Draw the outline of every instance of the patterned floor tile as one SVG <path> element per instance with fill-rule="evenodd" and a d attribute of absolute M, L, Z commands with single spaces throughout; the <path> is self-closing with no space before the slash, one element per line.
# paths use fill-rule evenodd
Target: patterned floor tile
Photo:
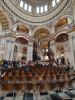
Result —
<path fill-rule="evenodd" d="M 72 91 L 58 92 L 54 92 L 52 95 L 52 93 L 48 91 L 49 92 L 43 92 L 39 93 L 39 92 L 28 93 L 26 92 L 27 93 L 22 92 L 24 93 L 18 92 L 19 93 L 14 93 L 14 95 L 13 97 L 13 93 L 10 93 L 8 94 L 4 97 L 0 97 L 0 100 L 75 100 L 75 90 L 70 90 Z M 51 93 L 51 94 L 50 95 L 50 93 Z"/>

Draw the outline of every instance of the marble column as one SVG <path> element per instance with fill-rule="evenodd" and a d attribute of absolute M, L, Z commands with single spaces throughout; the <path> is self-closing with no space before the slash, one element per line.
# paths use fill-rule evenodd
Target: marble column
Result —
<path fill-rule="evenodd" d="M 13 38 L 7 38 L 6 41 L 6 49 L 7 47 L 6 52 L 5 59 L 12 61 L 13 59 L 13 53 L 14 49 L 15 39 Z"/>
<path fill-rule="evenodd" d="M 69 39 L 70 51 L 70 62 L 72 66 L 75 66 L 75 34 L 74 36 L 75 32 L 73 32 L 69 34 Z M 74 68 L 75 70 L 75 67 Z"/>
<path fill-rule="evenodd" d="M 33 42 L 28 42 L 27 55 L 27 61 L 30 61 L 28 60 L 32 61 L 33 59 Z"/>
<path fill-rule="evenodd" d="M 73 17 L 75 21 L 75 0 L 72 0 L 72 6 L 73 10 L 72 8 L 73 13 Z"/>
<path fill-rule="evenodd" d="M 54 54 L 54 58 L 56 59 L 56 47 L 54 39 L 52 42 L 51 40 L 51 48 Z"/>

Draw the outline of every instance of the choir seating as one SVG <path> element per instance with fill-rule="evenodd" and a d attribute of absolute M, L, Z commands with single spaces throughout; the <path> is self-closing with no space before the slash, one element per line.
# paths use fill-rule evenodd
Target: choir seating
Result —
<path fill-rule="evenodd" d="M 41 69 L 39 66 L 38 68 L 36 67 L 31 68 L 31 70 L 27 71 L 26 71 L 22 68 L 18 68 L 17 70 L 13 68 L 10 68 L 10 69 L 6 71 L 5 75 L 1 77 L 1 91 L 3 92 L 0 94 L 5 96 L 4 92 L 8 93 L 12 92 L 14 97 L 14 93 L 23 92 L 25 93 L 40 92 L 40 93 L 47 92 L 47 91 L 51 93 L 55 93 L 55 91 L 58 91 L 59 94 L 61 90 L 63 93 L 65 89 L 66 90 L 69 91 L 69 89 L 74 89 L 75 87 L 74 88 L 75 80 L 75 72 L 73 71 L 72 73 L 68 72 L 65 72 L 63 68 L 59 67 L 55 68 L 57 67 L 51 68 L 53 67 L 48 68 L 50 67 L 44 67 L 46 66 L 42 67 L 41 65 Z"/>

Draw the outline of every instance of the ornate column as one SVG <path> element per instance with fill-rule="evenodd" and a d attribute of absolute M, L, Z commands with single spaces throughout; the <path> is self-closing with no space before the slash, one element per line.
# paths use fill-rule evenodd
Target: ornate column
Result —
<path fill-rule="evenodd" d="M 56 59 L 56 50 L 55 41 L 54 40 L 50 42 L 51 46 L 51 48 L 54 54 L 54 58 Z"/>
<path fill-rule="evenodd" d="M 29 41 L 28 43 L 27 54 L 27 61 L 30 61 L 28 60 L 32 61 L 33 59 L 33 42 Z"/>
<path fill-rule="evenodd" d="M 72 3 L 73 13 L 74 21 L 75 19 L 75 0 L 72 0 Z"/>
<path fill-rule="evenodd" d="M 13 38 L 8 37 L 10 38 L 6 38 L 6 52 L 5 59 L 9 60 L 13 60 L 13 55 L 14 47 L 15 39 Z"/>
<path fill-rule="evenodd" d="M 30 61 L 28 60 L 32 61 L 33 59 L 33 39 L 32 34 L 32 30 L 29 30 L 29 38 L 30 38 L 28 42 L 27 51 L 27 61 Z"/>
<path fill-rule="evenodd" d="M 75 32 L 73 32 L 69 34 L 69 39 L 70 51 L 70 62 L 72 66 L 75 66 Z M 75 67 L 74 68 L 75 70 Z"/>

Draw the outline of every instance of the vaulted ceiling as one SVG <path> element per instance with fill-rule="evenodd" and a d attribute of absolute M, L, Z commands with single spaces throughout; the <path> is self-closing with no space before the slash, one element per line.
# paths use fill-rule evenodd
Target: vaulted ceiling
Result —
<path fill-rule="evenodd" d="M 3 30 L 9 29 L 9 23 L 6 17 L 2 12 L 1 10 L 0 13 L 0 21 L 2 25 Z"/>
<path fill-rule="evenodd" d="M 58 35 L 55 41 L 58 42 L 64 42 L 69 40 L 68 35 L 65 33 L 61 33 L 63 34 Z"/>
<path fill-rule="evenodd" d="M 2 0 L 3 2 L 2 3 L 4 3 L 6 9 L 9 11 L 12 15 L 15 15 L 15 17 L 17 17 L 23 21 L 26 22 L 32 25 L 42 25 L 42 24 L 47 24 L 47 23 L 51 22 L 52 19 L 54 19 L 56 16 L 58 16 L 60 13 L 62 13 L 63 10 L 64 9 L 65 12 L 65 7 L 68 5 L 68 3 L 70 3 L 71 2 L 71 0 L 68 1 L 68 0 L 60 0 L 59 4 L 56 4 L 56 6 L 55 7 L 50 7 L 50 5 L 52 5 L 52 4 L 49 4 L 52 3 L 52 0 L 24 0 L 24 4 L 23 5 L 25 5 L 25 2 L 26 2 L 26 4 L 31 5 L 33 9 L 32 10 L 31 12 L 28 12 L 29 11 L 24 9 L 24 7 L 20 7 L 20 2 L 19 1 L 21 1 L 21 0 Z M 44 13 L 36 13 L 36 7 L 40 5 L 44 7 L 45 5 L 48 5 L 49 3 L 48 9 L 47 12 L 44 12 Z M 31 5 L 31 2 L 32 2 L 32 5 Z M 36 6 L 36 4 L 39 4 Z M 13 2 L 15 2 L 15 4 Z M 18 2 L 17 4 L 16 2 Z M 30 6 L 28 6 L 29 8 Z M 42 9 L 41 7 L 40 9 Z M 47 2 L 50 2 L 50 3 Z M 30 2 L 28 3 L 28 2 Z M 37 3 L 35 4 L 35 3 Z M 44 3 L 46 3 L 44 4 Z M 33 6 L 33 5 L 35 5 Z M 23 1 L 23 0 L 22 0 Z"/>
<path fill-rule="evenodd" d="M 25 32 L 29 33 L 29 29 L 23 25 L 17 25 L 17 31 L 21 32 Z"/>
<path fill-rule="evenodd" d="M 44 28 L 41 28 L 37 30 L 34 35 L 35 38 L 38 38 L 41 43 L 41 45 L 40 43 L 41 48 L 48 48 L 48 43 L 50 35 L 49 31 L 48 30 Z"/>
<path fill-rule="evenodd" d="M 49 37 L 50 35 L 50 34 L 48 30 L 44 28 L 41 28 L 39 29 L 35 32 L 34 37 L 38 37 L 40 39 L 44 39 Z"/>
<path fill-rule="evenodd" d="M 21 37 L 18 37 L 16 40 L 16 42 L 24 45 L 28 43 L 28 42 L 25 38 Z"/>

